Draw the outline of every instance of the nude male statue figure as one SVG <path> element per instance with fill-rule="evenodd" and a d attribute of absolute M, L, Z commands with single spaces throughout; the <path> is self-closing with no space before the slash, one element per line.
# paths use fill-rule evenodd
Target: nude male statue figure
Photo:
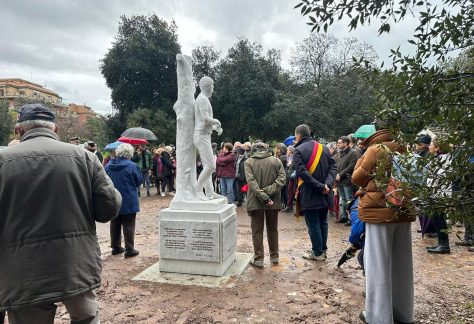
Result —
<path fill-rule="evenodd" d="M 212 95 L 214 88 L 214 83 L 212 79 L 206 76 L 200 80 L 199 84 L 201 92 L 196 99 L 195 104 L 195 116 L 194 145 L 199 152 L 203 168 L 195 185 L 195 191 L 201 200 L 209 200 L 223 197 L 214 192 L 212 181 L 212 174 L 215 170 L 211 145 L 211 137 L 212 131 L 216 131 L 218 135 L 222 134 L 221 122 L 213 117 L 212 107 L 209 100 Z M 205 196 L 203 193 L 203 188 L 205 192 Z"/>

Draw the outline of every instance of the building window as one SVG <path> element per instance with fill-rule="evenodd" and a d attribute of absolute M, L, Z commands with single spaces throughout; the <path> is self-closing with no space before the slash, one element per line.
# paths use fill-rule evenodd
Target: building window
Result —
<path fill-rule="evenodd" d="M 3 97 L 4 95 L 4 89 L 0 89 L 0 97 Z"/>

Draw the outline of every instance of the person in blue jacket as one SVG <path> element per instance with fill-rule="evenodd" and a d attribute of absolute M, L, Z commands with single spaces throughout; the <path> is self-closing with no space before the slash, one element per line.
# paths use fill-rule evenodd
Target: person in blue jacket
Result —
<path fill-rule="evenodd" d="M 133 147 L 129 144 L 124 143 L 119 145 L 116 150 L 116 158 L 109 161 L 105 168 L 106 172 L 111 179 L 115 187 L 122 196 L 122 204 L 118 216 L 110 222 L 110 233 L 111 239 L 112 255 L 124 253 L 124 258 L 134 257 L 140 253 L 134 249 L 134 242 L 136 214 L 139 210 L 138 191 L 143 181 L 143 177 L 138 165 L 130 160 L 133 157 L 134 151 Z M 121 247 L 121 231 L 122 227 L 125 244 L 125 249 Z"/>
<path fill-rule="evenodd" d="M 338 268 L 346 261 L 354 256 L 357 250 L 360 250 L 357 259 L 363 270 L 364 268 L 363 257 L 364 249 L 365 227 L 365 223 L 359 219 L 358 214 L 358 208 L 359 198 L 357 197 L 349 203 L 346 211 L 349 215 L 351 222 L 351 232 L 349 238 L 349 242 L 351 243 L 351 247 L 345 252 L 338 263 Z"/>

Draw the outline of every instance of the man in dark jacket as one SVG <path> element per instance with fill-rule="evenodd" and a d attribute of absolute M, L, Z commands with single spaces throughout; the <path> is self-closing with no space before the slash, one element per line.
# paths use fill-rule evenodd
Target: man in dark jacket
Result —
<path fill-rule="evenodd" d="M 336 164 L 337 166 L 337 172 L 336 179 L 338 192 L 340 200 L 341 208 L 340 207 L 341 215 L 341 219 L 337 222 L 342 223 L 346 223 L 348 220 L 347 213 L 346 215 L 347 204 L 352 200 L 353 196 L 354 187 L 351 181 L 351 177 L 358 158 L 358 154 L 348 145 L 351 141 L 348 136 L 343 136 L 338 139 L 337 145 L 339 150 L 339 158 Z"/>
<path fill-rule="evenodd" d="M 102 164 L 104 159 L 103 156 L 97 148 L 97 144 L 93 141 L 89 140 L 87 143 L 86 149 L 91 152 L 95 154 L 98 158 Z M 73 144 L 72 142 L 71 144 Z"/>
<path fill-rule="evenodd" d="M 309 235 L 312 245 L 312 249 L 303 254 L 303 258 L 320 261 L 324 261 L 326 257 L 328 229 L 327 217 L 328 211 L 328 207 L 331 206 L 333 198 L 330 195 L 336 174 L 336 165 L 327 148 L 316 142 L 310 137 L 310 130 L 308 126 L 303 124 L 296 127 L 295 132 L 296 141 L 295 150 L 293 161 L 296 171 L 296 177 L 300 179 L 302 183 L 299 187 L 298 192 L 300 211 L 305 217 Z M 316 165 L 314 172 L 310 173 L 311 169 L 310 165 Z M 318 155 L 315 151 L 320 151 Z"/>
<path fill-rule="evenodd" d="M 242 147 L 239 147 L 236 151 L 237 156 L 236 169 L 236 181 L 237 192 L 236 190 L 235 195 L 237 198 L 237 207 L 243 206 L 242 205 L 242 204 L 244 200 L 244 194 L 241 190 L 241 189 L 246 183 L 246 178 L 245 173 L 244 164 L 247 159 L 245 151 Z"/>
<path fill-rule="evenodd" d="M 254 249 L 254 257 L 250 264 L 263 269 L 264 261 L 263 232 L 265 222 L 267 229 L 267 236 L 271 261 L 272 265 L 277 265 L 279 261 L 278 230 L 278 212 L 281 208 L 281 189 L 286 182 L 286 175 L 282 164 L 277 157 L 272 156 L 265 143 L 257 143 L 254 148 L 254 152 L 250 158 L 244 163 L 245 172 L 249 188 L 247 195 L 247 210 L 251 220 L 252 237 Z"/>
<path fill-rule="evenodd" d="M 21 108 L 15 131 L 21 135 L 21 143 L 0 151 L 0 262 L 0 311 L 8 311 L 9 323 L 53 323 L 56 309 L 55 302 L 62 301 L 69 312 L 72 323 L 99 323 L 98 305 L 94 291 L 101 284 L 101 255 L 96 233 L 95 221 L 106 222 L 116 217 L 121 205 L 121 198 L 96 155 L 78 146 L 60 142 L 56 133 L 55 116 L 51 109 L 41 104 L 27 104 Z"/>
<path fill-rule="evenodd" d="M 132 161 L 136 163 L 141 171 L 143 179 L 146 184 L 147 196 L 150 197 L 150 179 L 149 172 L 151 172 L 153 168 L 153 158 L 151 152 L 147 149 L 146 145 L 141 145 L 137 151 L 133 156 Z M 138 196 L 140 196 L 140 192 L 138 190 Z"/>
<path fill-rule="evenodd" d="M 173 190 L 174 192 L 173 182 L 174 184 L 173 177 L 174 177 L 173 172 L 173 163 L 171 159 L 171 147 L 167 146 L 161 153 L 162 171 L 161 197 L 165 197 L 166 195 L 166 187 L 168 186 L 169 193 L 170 195 L 174 195 Z"/>

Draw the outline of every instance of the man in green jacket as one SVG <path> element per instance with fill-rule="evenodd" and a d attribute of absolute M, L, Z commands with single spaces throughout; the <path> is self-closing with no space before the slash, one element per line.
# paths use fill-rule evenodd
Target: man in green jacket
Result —
<path fill-rule="evenodd" d="M 147 195 L 150 198 L 150 177 L 149 173 L 153 170 L 153 158 L 151 152 L 147 149 L 146 145 L 141 145 L 137 150 L 133 156 L 132 161 L 136 163 L 141 171 L 144 181 L 146 183 Z M 140 191 L 138 191 L 138 196 L 140 196 Z"/>
<path fill-rule="evenodd" d="M 245 161 L 244 166 L 247 182 L 249 186 L 247 194 L 247 210 L 251 220 L 252 237 L 254 249 L 254 258 L 250 263 L 259 268 L 263 268 L 264 262 L 263 231 L 265 222 L 267 227 L 267 235 L 271 261 L 272 265 L 278 265 L 279 261 L 278 234 L 278 211 L 281 210 L 281 190 L 284 186 L 286 182 L 286 174 L 283 165 L 280 160 L 272 155 L 266 143 L 257 143 L 254 147 L 252 156 Z"/>
<path fill-rule="evenodd" d="M 121 196 L 114 186 L 96 155 L 78 146 L 60 142 L 56 133 L 55 116 L 49 107 L 42 104 L 27 104 L 21 108 L 15 130 L 21 137 L 21 143 L 0 151 L 0 312 L 7 311 L 10 324 L 45 323 L 54 323 L 57 302 L 62 301 L 70 315 L 71 323 L 99 323 L 99 310 L 94 290 L 101 285 L 101 254 L 96 233 L 96 222 L 106 222 L 116 217 L 121 205 Z"/>

